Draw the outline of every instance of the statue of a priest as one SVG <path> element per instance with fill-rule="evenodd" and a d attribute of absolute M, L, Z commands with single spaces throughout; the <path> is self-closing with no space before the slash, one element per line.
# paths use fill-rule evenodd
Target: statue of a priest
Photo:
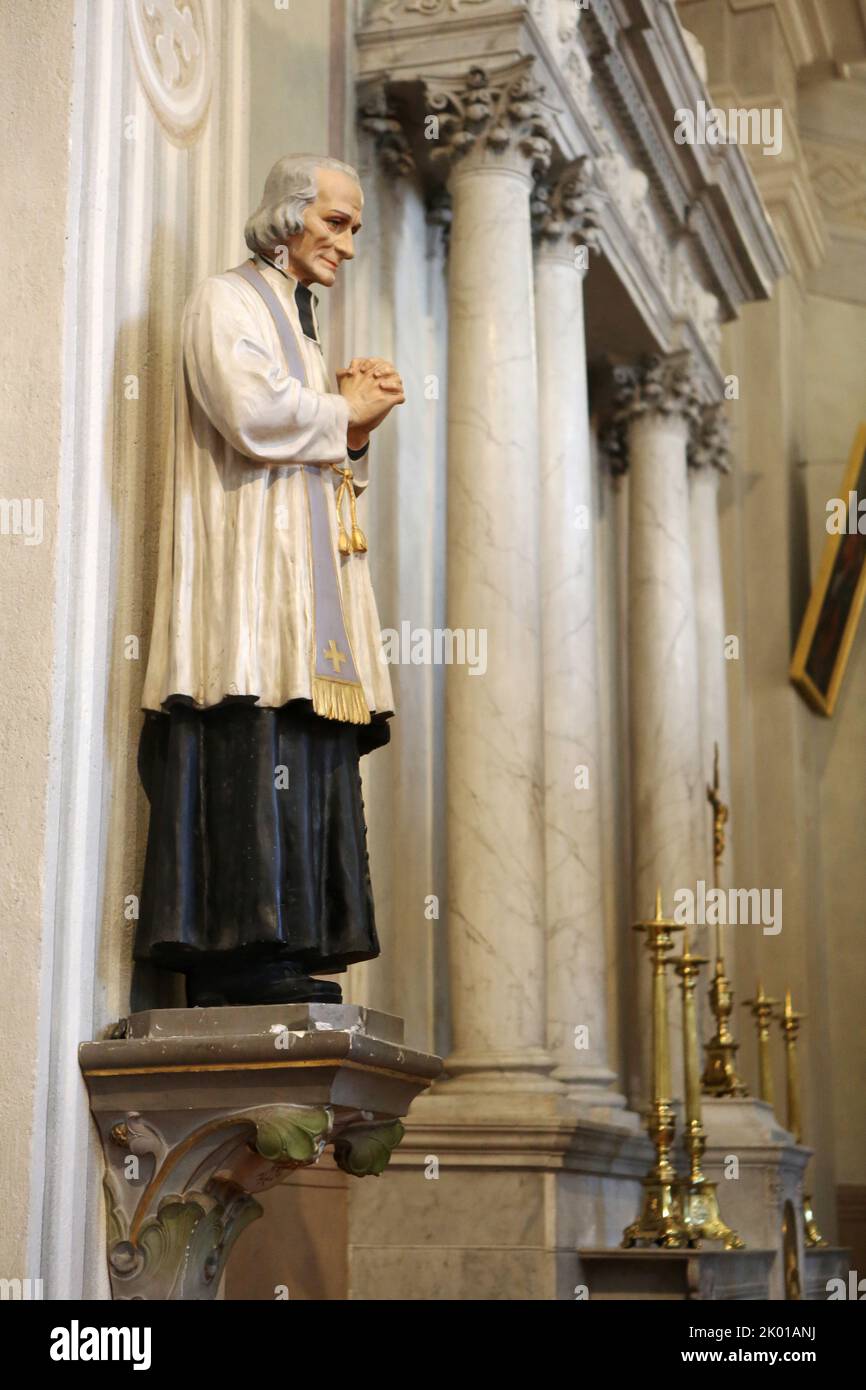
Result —
<path fill-rule="evenodd" d="M 280 159 L 267 178 L 262 202 L 245 227 L 251 260 L 198 286 L 184 310 L 163 510 L 154 619 L 142 704 L 146 712 L 138 763 L 152 809 L 134 958 L 185 975 L 189 1006 L 342 1000 L 336 981 L 316 979 L 378 955 L 359 768 L 360 755 L 388 741 L 393 699 L 355 497 L 367 485 L 368 436 L 404 398 L 400 376 L 383 358 L 356 358 L 330 382 L 320 343 L 313 284 L 332 286 L 360 228 L 363 198 L 356 171 L 333 158 L 299 155 Z"/>

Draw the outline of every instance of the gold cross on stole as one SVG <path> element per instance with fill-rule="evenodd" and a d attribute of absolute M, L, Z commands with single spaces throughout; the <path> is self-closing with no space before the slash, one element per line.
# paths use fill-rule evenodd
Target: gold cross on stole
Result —
<path fill-rule="evenodd" d="M 323 650 L 323 655 L 326 660 L 330 661 L 336 674 L 339 676 L 342 663 L 348 660 L 348 656 L 337 648 L 334 638 L 330 639 L 329 647 Z"/>

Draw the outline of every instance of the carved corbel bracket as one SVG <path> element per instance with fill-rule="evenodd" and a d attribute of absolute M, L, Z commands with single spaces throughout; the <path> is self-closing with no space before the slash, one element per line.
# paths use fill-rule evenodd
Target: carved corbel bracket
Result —
<path fill-rule="evenodd" d="M 81 1046 L 81 1063 L 104 1150 L 108 1259 L 113 1295 L 117 1299 L 204 1300 L 214 1298 L 234 1243 L 245 1228 L 263 1214 L 256 1197 L 299 1168 L 314 1165 L 330 1145 L 337 1165 L 353 1177 L 381 1176 L 404 1133 L 399 1117 L 442 1068 L 439 1059 L 403 1047 L 401 1020 L 348 1006 L 305 1005 L 236 1009 L 168 1010 L 132 1015 L 123 1036 Z"/>

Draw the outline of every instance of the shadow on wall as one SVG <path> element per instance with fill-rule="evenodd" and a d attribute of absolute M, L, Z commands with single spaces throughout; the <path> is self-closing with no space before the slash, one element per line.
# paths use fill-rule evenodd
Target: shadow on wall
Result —
<path fill-rule="evenodd" d="M 348 1176 L 336 1167 L 331 1156 L 326 1153 L 315 1167 L 296 1170 L 285 1183 L 257 1196 L 265 1214 L 242 1233 L 228 1262 L 223 1293 L 226 1300 L 253 1301 L 296 1300 L 346 1300 L 348 1296 Z"/>

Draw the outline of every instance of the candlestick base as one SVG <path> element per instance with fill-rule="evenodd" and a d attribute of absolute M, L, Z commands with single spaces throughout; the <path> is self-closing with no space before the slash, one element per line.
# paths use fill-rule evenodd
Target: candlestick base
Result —
<path fill-rule="evenodd" d="M 699 1181 L 685 1180 L 680 1184 L 679 1202 L 684 1221 L 689 1232 L 689 1245 L 698 1249 L 702 1240 L 721 1242 L 725 1250 L 745 1249 L 745 1242 L 735 1231 L 724 1222 L 720 1214 L 716 1184 L 701 1177 Z"/>
<path fill-rule="evenodd" d="M 638 1220 L 627 1227 L 623 1233 L 622 1248 L 626 1249 L 638 1246 L 654 1246 L 670 1249 L 682 1249 L 689 1245 L 689 1232 L 683 1217 L 682 1206 L 678 1190 L 679 1182 L 673 1174 L 669 1180 L 661 1180 L 652 1173 L 643 1179 L 644 1195 L 641 1214 Z"/>
<path fill-rule="evenodd" d="M 735 1056 L 739 1046 L 736 1042 L 720 1039 L 717 1034 L 705 1046 L 705 1066 L 701 1081 L 701 1089 L 704 1094 L 716 1097 L 725 1096 L 745 1097 L 749 1094 L 737 1073 Z"/>
<path fill-rule="evenodd" d="M 659 1100 L 652 1103 L 647 1113 L 647 1131 L 656 1151 L 656 1161 L 643 1180 L 644 1194 L 640 1218 L 624 1230 L 622 1248 L 630 1248 L 636 1245 L 650 1245 L 668 1248 L 684 1248 L 688 1242 L 688 1231 L 684 1221 L 679 1189 L 680 1184 L 669 1158 L 675 1132 L 675 1120 L 673 1108 L 667 1100 Z"/>

